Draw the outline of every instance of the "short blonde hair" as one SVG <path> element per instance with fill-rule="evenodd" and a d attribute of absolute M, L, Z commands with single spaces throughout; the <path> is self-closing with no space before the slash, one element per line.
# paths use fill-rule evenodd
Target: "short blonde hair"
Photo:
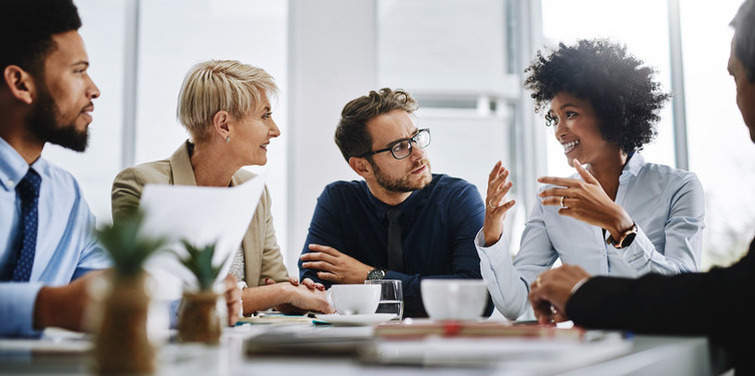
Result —
<path fill-rule="evenodd" d="M 177 112 L 178 121 L 187 129 L 195 142 L 207 140 L 211 134 L 213 118 L 218 111 L 225 110 L 237 119 L 241 119 L 255 111 L 261 99 L 261 93 L 270 96 L 276 96 L 278 88 L 272 76 L 263 69 L 231 60 L 211 60 L 194 65 L 187 74 L 184 80 L 178 97 Z"/>

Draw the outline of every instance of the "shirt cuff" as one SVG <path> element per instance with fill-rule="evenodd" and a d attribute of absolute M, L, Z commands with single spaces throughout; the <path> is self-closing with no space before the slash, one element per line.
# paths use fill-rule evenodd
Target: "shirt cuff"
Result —
<path fill-rule="evenodd" d="M 652 253 L 655 247 L 639 225 L 637 225 L 638 231 L 633 242 L 627 247 L 623 249 L 617 249 L 626 263 L 640 275 L 650 271 L 646 270 L 648 264 L 652 258 Z M 649 252 L 646 250 L 652 250 Z"/>
<path fill-rule="evenodd" d="M 38 282 L 33 283 L 0 283 L 0 337 L 15 336 L 27 336 L 25 337 L 39 336 L 42 332 L 34 329 L 34 312 L 36 300 L 39 291 L 44 285 Z"/>
<path fill-rule="evenodd" d="M 500 244 L 505 243 L 505 237 L 503 232 L 498 240 L 498 241 L 486 246 L 485 243 L 485 239 L 482 227 L 475 236 L 474 241 L 476 247 L 481 250 L 498 249 L 500 246 Z"/>

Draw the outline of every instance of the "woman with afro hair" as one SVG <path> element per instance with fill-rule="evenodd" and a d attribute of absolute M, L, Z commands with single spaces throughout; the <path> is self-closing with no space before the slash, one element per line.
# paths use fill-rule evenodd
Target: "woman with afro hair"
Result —
<path fill-rule="evenodd" d="M 541 52 L 526 70 L 525 88 L 531 91 L 538 112 L 545 112 L 546 124 L 554 127 L 556 140 L 563 146 L 567 163 L 577 170 L 570 178 L 542 177 L 537 180 L 544 185 L 522 235 L 520 249 L 513 263 L 504 234 L 503 218 L 515 202 L 504 198 L 512 185 L 508 170 L 498 161 L 489 175 L 484 224 L 475 241 L 481 261 L 481 271 L 496 306 L 508 319 L 516 319 L 527 311 L 529 286 L 538 283 L 536 276 L 550 268 L 559 257 L 563 263 L 579 265 L 590 274 L 635 277 L 649 273 L 674 274 L 699 271 L 704 223 L 704 193 L 696 174 L 662 165 L 646 163 L 639 151 L 656 136 L 655 124 L 659 119 L 658 113 L 670 96 L 660 91 L 660 84 L 653 80 L 654 71 L 626 52 L 626 47 L 603 40 L 583 40 L 572 46 L 561 45 L 547 56 Z"/>

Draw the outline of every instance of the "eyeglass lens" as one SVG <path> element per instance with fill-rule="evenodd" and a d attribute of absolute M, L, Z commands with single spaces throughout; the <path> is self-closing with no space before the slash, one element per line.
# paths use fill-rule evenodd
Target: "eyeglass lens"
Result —
<path fill-rule="evenodd" d="M 391 152 L 396 159 L 403 159 L 407 157 L 411 154 L 412 150 L 412 142 L 416 143 L 420 148 L 425 148 L 429 143 L 429 134 L 426 130 L 422 130 L 410 139 L 402 141 L 396 144 L 391 148 Z"/>

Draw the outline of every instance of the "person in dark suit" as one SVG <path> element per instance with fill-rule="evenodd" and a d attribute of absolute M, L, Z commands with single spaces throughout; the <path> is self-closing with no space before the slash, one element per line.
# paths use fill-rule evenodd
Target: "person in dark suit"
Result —
<path fill-rule="evenodd" d="M 706 273 L 692 273 L 669 276 L 650 274 L 638 279 L 603 277 L 592 277 L 579 266 L 567 265 L 541 273 L 532 284 L 529 297 L 539 322 L 546 323 L 570 319 L 577 325 L 588 328 L 623 329 L 643 333 L 666 334 L 707 335 L 713 343 L 720 344 L 728 354 L 737 374 L 755 374 L 755 358 L 748 343 L 755 339 L 755 322 L 752 318 L 755 306 L 755 238 L 747 255 L 731 267 L 713 269 Z M 735 30 L 727 69 L 735 80 L 737 91 L 737 103 L 752 138 L 755 143 L 755 0 L 747 0 L 740 8 L 731 24 Z"/>

